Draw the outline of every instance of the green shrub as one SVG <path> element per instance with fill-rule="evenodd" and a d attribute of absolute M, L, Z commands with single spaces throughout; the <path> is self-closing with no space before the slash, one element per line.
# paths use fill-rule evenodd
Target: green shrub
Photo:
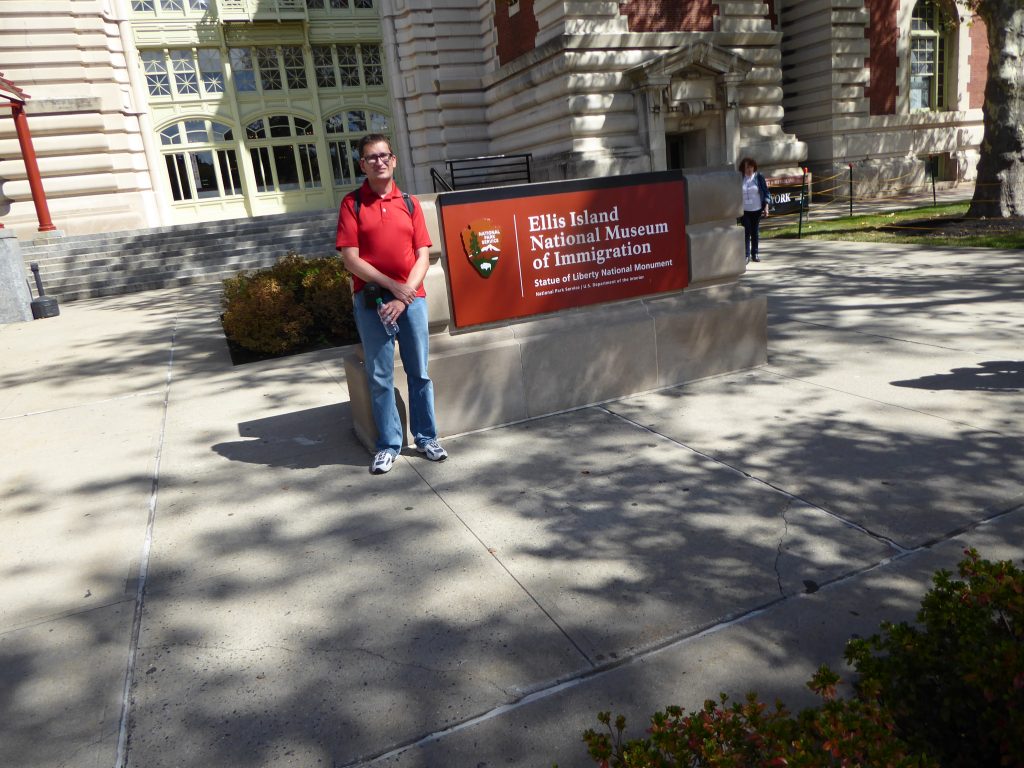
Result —
<path fill-rule="evenodd" d="M 779 702 L 771 709 L 750 693 L 744 703 L 708 700 L 702 710 L 686 714 L 674 706 L 652 716 L 647 738 L 623 741 L 625 721 L 620 715 L 613 726 L 608 712 L 598 714 L 605 731 L 589 730 L 583 735 L 590 755 L 601 768 L 757 768 L 776 766 L 808 768 L 849 766 L 973 768 L 1024 767 L 1024 573 L 1010 562 L 988 562 L 971 548 L 959 565 L 960 581 L 944 570 L 936 573 L 917 617 L 919 625 L 883 623 L 882 634 L 849 642 L 845 656 L 859 674 L 853 699 L 836 699 L 837 674 L 822 666 L 807 685 L 824 699 L 821 705 L 791 716 Z"/>
<path fill-rule="evenodd" d="M 331 336 L 355 339 L 357 335 L 352 309 L 352 295 L 349 276 L 340 259 L 318 259 L 310 263 L 310 268 L 302 279 L 304 305 L 312 313 L 316 327 Z"/>
<path fill-rule="evenodd" d="M 260 354 L 277 355 L 289 353 L 314 344 L 333 343 L 349 343 L 356 340 L 357 335 L 352 314 L 352 302 L 348 274 L 340 260 L 333 258 L 308 259 L 290 251 L 272 267 L 254 272 L 243 272 L 235 277 L 223 280 L 222 321 L 226 338 L 241 347 Z"/>
<path fill-rule="evenodd" d="M 623 741 L 625 718 L 618 716 L 613 730 L 609 713 L 601 712 L 597 718 L 605 727 L 605 733 L 589 730 L 583 735 L 590 755 L 601 768 L 768 768 L 785 765 L 794 768 L 832 768 L 840 766 L 871 766 L 875 768 L 931 768 L 937 764 L 913 753 L 894 732 L 888 714 L 873 698 L 837 699 L 834 691 L 840 678 L 823 665 L 807 685 L 824 699 L 819 707 L 804 710 L 794 718 L 779 701 L 771 708 L 750 692 L 744 702 L 728 704 L 728 697 L 722 693 L 718 702 L 708 699 L 702 709 L 685 715 L 679 707 L 669 707 L 651 717 L 647 738 Z"/>
<path fill-rule="evenodd" d="M 971 548 L 959 565 L 959 581 L 946 571 L 938 571 L 917 615 L 918 625 L 883 623 L 882 634 L 850 642 L 845 655 L 861 675 L 859 685 L 881 691 L 881 698 L 905 738 L 949 768 L 1024 766 L 1024 573 L 1009 562 L 988 562 Z"/>
<path fill-rule="evenodd" d="M 257 274 L 252 276 L 244 275 L 225 281 L 223 324 L 227 338 L 246 349 L 265 354 L 282 354 L 306 343 L 308 330 L 312 323 L 312 316 L 306 309 L 298 304 L 293 293 L 270 274 Z"/>

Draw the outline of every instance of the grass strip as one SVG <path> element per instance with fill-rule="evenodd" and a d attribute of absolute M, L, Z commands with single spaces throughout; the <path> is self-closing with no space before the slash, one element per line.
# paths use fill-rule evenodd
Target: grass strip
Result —
<path fill-rule="evenodd" d="M 784 224 L 779 220 L 766 219 L 762 224 L 762 239 L 795 239 L 799 236 L 803 238 L 888 243 L 901 243 L 938 246 L 956 246 L 1013 249 L 1024 248 L 1024 222 L 1018 219 L 998 219 L 976 220 L 965 217 L 970 203 L 961 202 L 878 213 L 843 216 L 830 213 L 828 219 L 815 219 L 813 206 L 801 227 L 793 216 L 787 216 Z"/>

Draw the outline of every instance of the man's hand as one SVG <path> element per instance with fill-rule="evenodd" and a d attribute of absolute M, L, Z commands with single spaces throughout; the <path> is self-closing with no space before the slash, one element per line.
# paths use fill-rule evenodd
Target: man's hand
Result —
<path fill-rule="evenodd" d="M 408 284 L 396 281 L 392 281 L 393 285 L 388 287 L 393 296 L 405 305 L 411 304 L 416 297 L 417 292 L 415 288 L 410 287 Z"/>
<path fill-rule="evenodd" d="M 394 299 L 383 304 L 380 314 L 382 318 L 385 322 L 397 322 L 397 318 L 402 314 L 406 307 L 405 303 L 400 299 Z"/>

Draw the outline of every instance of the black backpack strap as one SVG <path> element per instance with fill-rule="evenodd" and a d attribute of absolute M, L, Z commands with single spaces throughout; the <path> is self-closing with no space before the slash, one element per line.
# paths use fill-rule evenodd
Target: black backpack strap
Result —
<path fill-rule="evenodd" d="M 353 200 L 354 213 L 358 223 L 359 212 L 361 207 L 361 202 L 359 193 L 359 189 L 357 189 L 352 191 L 348 194 Z"/>
<path fill-rule="evenodd" d="M 359 191 L 358 189 L 349 193 L 353 200 L 354 213 L 358 224 L 358 219 L 361 206 Z M 410 215 L 413 215 L 414 211 L 414 203 L 411 197 L 408 193 L 403 192 L 402 195 L 407 209 Z"/>

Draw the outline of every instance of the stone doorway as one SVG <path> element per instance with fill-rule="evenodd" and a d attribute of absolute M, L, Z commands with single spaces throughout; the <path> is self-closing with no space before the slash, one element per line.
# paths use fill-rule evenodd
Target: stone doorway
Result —
<path fill-rule="evenodd" d="M 707 130 L 690 130 L 682 132 L 666 134 L 666 163 L 668 170 L 701 167 L 711 164 L 708 152 Z"/>

